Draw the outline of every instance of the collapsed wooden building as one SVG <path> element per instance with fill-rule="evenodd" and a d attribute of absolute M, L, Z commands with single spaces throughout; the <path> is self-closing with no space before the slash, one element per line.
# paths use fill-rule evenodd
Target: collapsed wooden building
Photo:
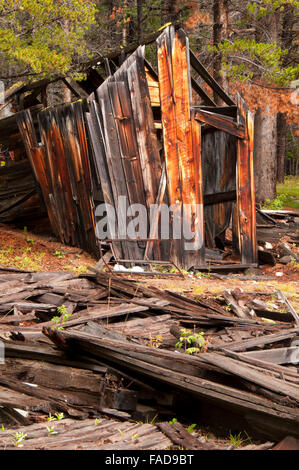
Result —
<path fill-rule="evenodd" d="M 257 261 L 254 182 L 253 169 L 253 117 L 240 96 L 234 102 L 213 78 L 189 48 L 185 32 L 168 26 L 157 39 L 157 73 L 145 58 L 145 47 L 140 47 L 132 54 L 112 73 L 112 65 L 106 59 L 106 80 L 93 67 L 88 71 L 86 80 L 78 83 L 82 89 L 75 88 L 65 79 L 79 100 L 54 108 L 48 108 L 42 103 L 47 80 L 20 87 L 6 93 L 6 102 L 0 106 L 0 113 L 14 98 L 18 104 L 17 112 L 0 120 L 0 157 L 5 154 L 10 157 L 0 169 L 0 221 L 5 221 L 37 211 L 37 207 L 46 211 L 52 230 L 61 242 L 80 247 L 98 256 L 102 242 L 110 243 L 115 260 L 167 260 L 185 269 L 204 266 L 206 262 L 205 247 L 214 248 L 223 238 L 232 219 L 233 246 L 240 255 L 240 263 L 253 266 Z M 169 238 L 158 237 L 162 205 L 170 206 L 180 213 L 183 205 L 191 208 L 187 216 L 197 244 L 194 249 L 184 250 L 185 236 L 175 238 L 171 227 Z M 147 217 L 152 223 L 145 236 L 133 239 L 125 232 L 132 214 L 117 210 L 120 198 L 125 198 L 128 206 L 141 205 L 146 208 Z M 117 233 L 110 229 L 110 238 L 102 241 L 96 228 L 103 214 L 97 214 L 97 208 L 104 203 L 115 208 Z M 207 84 L 223 101 L 225 106 L 218 106 L 205 90 Z M 159 209 L 151 213 L 152 205 Z"/>

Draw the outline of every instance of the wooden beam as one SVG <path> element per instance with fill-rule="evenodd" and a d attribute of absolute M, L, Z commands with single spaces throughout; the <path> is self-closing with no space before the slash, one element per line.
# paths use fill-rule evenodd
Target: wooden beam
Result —
<path fill-rule="evenodd" d="M 213 90 L 214 91 L 222 98 L 222 100 L 230 106 L 234 106 L 235 104 L 234 102 L 220 86 L 210 74 L 208 71 L 197 58 L 194 53 L 190 50 L 190 61 L 191 65 L 193 68 Z"/>
<path fill-rule="evenodd" d="M 257 263 L 258 258 L 256 236 L 256 222 L 255 199 L 254 174 L 253 165 L 254 133 L 254 120 L 253 116 L 249 111 L 243 99 L 238 94 L 238 105 L 240 116 L 245 122 L 245 140 L 238 139 L 237 144 L 237 210 L 239 221 L 239 243 L 242 263 Z"/>
<path fill-rule="evenodd" d="M 239 126 L 232 118 L 200 109 L 195 111 L 196 113 L 196 119 L 204 122 L 237 137 L 241 139 L 245 139 L 246 133 L 245 135 L 245 130 L 243 126 Z"/>

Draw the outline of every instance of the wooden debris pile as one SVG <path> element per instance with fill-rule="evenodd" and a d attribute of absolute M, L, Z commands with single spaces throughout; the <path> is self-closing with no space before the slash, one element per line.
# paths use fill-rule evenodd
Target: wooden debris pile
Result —
<path fill-rule="evenodd" d="M 224 292 L 220 299 L 199 297 L 195 300 L 172 292 L 146 286 L 141 282 L 101 272 L 87 274 L 22 272 L 12 268 L 0 268 L 0 334 L 5 347 L 5 363 L 0 366 L 0 398 L 1 414 L 14 424 L 23 425 L 41 421 L 46 414 L 63 413 L 65 417 L 87 420 L 105 416 L 124 421 L 148 419 L 152 412 L 171 417 L 175 412 L 175 396 L 182 394 L 208 406 L 213 405 L 242 417 L 258 433 L 277 440 L 287 435 L 298 437 L 298 403 L 299 399 L 298 358 L 298 344 L 295 339 L 299 334 L 298 315 L 290 305 L 285 304 L 287 313 L 273 312 L 251 295 L 237 290 Z M 205 341 L 193 354 L 183 353 L 189 347 L 198 348 L 191 336 L 202 333 Z M 15 410 L 27 410 L 26 417 Z M 41 446 L 44 439 L 42 439 L 32 446 Z M 145 439 L 144 449 L 149 444 Z"/>

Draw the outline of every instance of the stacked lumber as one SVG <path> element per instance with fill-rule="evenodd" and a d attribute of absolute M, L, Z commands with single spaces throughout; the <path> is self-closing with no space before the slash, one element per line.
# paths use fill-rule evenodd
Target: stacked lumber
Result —
<path fill-rule="evenodd" d="M 104 419 L 90 419 L 78 422 L 68 419 L 51 422 L 40 423 L 18 428 L 17 432 L 21 433 L 25 436 L 20 445 L 24 450 L 137 450 L 165 450 L 170 447 L 171 441 L 160 431 L 156 427 L 149 424 L 126 422 L 120 423 L 114 420 L 102 418 Z M 15 433 L 12 429 L 10 432 L 4 431 L 0 431 L 0 450 L 13 450 L 17 447 L 16 442 Z"/>
<path fill-rule="evenodd" d="M 0 334 L 5 346 L 5 363 L 0 366 L 0 405 L 14 424 L 28 424 L 40 420 L 42 415 L 59 412 L 68 417 L 84 420 L 104 415 L 126 421 L 133 419 L 144 394 L 162 390 L 169 394 L 178 393 L 195 398 L 200 403 L 212 404 L 242 416 L 252 427 L 268 437 L 280 439 L 287 435 L 298 437 L 298 424 L 299 380 L 296 365 L 298 361 L 298 348 L 294 341 L 299 334 L 296 312 L 291 307 L 287 313 L 269 311 L 275 319 L 266 319 L 267 309 L 261 310 L 260 302 L 255 302 L 251 295 L 236 291 L 225 291 L 222 297 L 216 299 L 201 297 L 195 300 L 170 291 L 162 291 L 133 280 L 101 272 L 87 274 L 22 272 L 12 268 L 0 268 Z M 188 355 L 175 347 L 182 334 L 182 328 L 204 333 L 207 345 L 195 355 Z M 14 412 L 16 408 L 28 412 L 25 418 Z"/>

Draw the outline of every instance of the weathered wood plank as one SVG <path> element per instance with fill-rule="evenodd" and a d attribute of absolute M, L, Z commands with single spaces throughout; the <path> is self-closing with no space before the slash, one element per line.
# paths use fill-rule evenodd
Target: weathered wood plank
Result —
<path fill-rule="evenodd" d="M 205 81 L 222 99 L 228 106 L 234 106 L 235 104 L 233 101 L 209 73 L 207 70 L 201 63 L 197 58 L 194 53 L 190 50 L 190 63 L 191 65 L 194 69 Z"/>
<path fill-rule="evenodd" d="M 257 263 L 256 221 L 255 200 L 254 175 L 253 164 L 254 134 L 254 124 L 253 115 L 249 112 L 245 103 L 242 98 L 238 95 L 238 104 L 240 119 L 245 119 L 246 139 L 238 139 L 237 146 L 237 208 L 239 220 L 239 243 L 242 263 Z"/>
<path fill-rule="evenodd" d="M 241 139 L 244 139 L 246 134 L 244 128 L 240 126 L 232 119 L 230 117 L 224 116 L 201 109 L 196 111 L 196 119 L 200 121 L 204 122 L 214 127 L 224 131 Z"/>

